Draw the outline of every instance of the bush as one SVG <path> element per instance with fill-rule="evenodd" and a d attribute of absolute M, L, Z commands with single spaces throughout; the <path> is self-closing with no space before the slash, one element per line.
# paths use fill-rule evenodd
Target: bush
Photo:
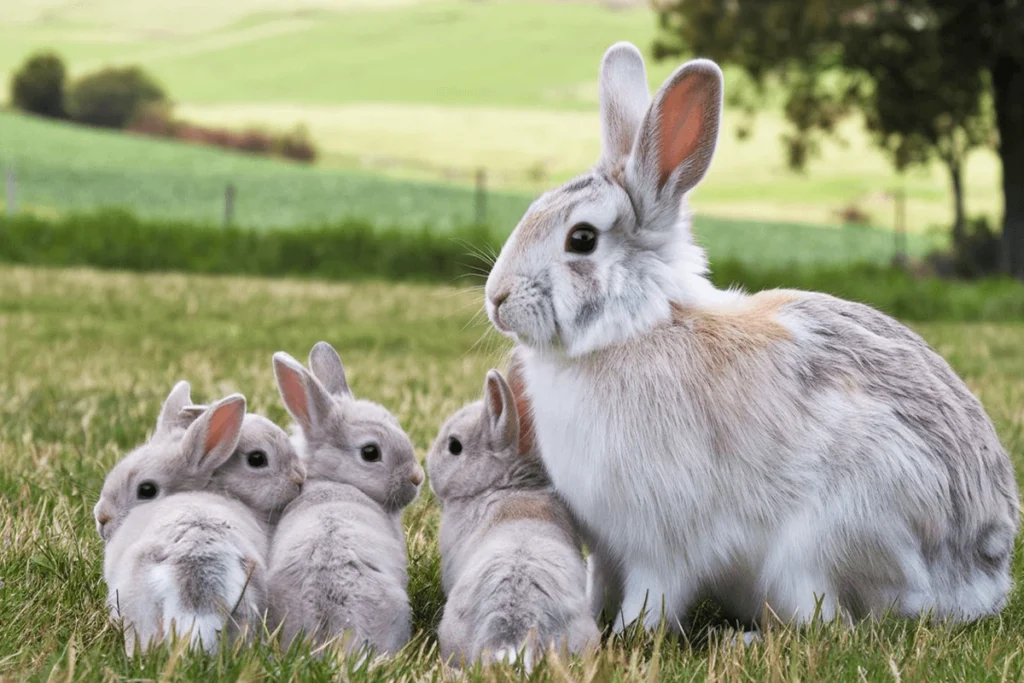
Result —
<path fill-rule="evenodd" d="M 146 107 L 166 101 L 166 96 L 163 90 L 151 77 L 138 67 L 107 68 L 81 78 L 72 85 L 67 98 L 68 113 L 75 122 L 102 127 L 122 129 L 127 127 L 135 117 L 144 113 Z"/>
<path fill-rule="evenodd" d="M 14 74 L 11 84 L 11 100 L 14 107 L 25 112 L 53 118 L 65 118 L 64 91 L 67 70 L 62 60 L 56 53 L 40 53 L 30 57 Z"/>
<path fill-rule="evenodd" d="M 0 261 L 50 266 L 88 266 L 111 269 L 354 279 L 421 280 L 452 283 L 487 271 L 489 264 L 467 253 L 501 246 L 484 227 L 467 227 L 447 233 L 403 228 L 375 229 L 370 223 L 354 219 L 321 226 L 284 230 L 255 231 L 173 221 L 144 221 L 120 210 L 72 215 L 53 220 L 28 216 L 0 217 Z M 733 260 L 717 261 L 712 278 L 720 288 L 738 284 L 750 291 L 780 287 L 819 291 L 868 304 L 906 320 L 1006 321 L 1024 319 L 1024 284 L 1008 279 L 990 279 L 973 282 L 947 281 L 932 277 L 916 278 L 900 269 L 881 266 L 758 268 Z"/>

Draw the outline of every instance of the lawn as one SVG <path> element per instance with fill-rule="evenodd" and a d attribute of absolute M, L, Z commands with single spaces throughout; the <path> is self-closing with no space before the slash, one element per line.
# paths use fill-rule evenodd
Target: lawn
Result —
<path fill-rule="evenodd" d="M 628 39 L 649 50 L 657 21 L 644 1 L 627 10 L 599 2 L 437 0 L 433 1 L 301 0 L 283 14 L 270 0 L 228 0 L 211 9 L 208 3 L 137 0 L 128 7 L 114 0 L 92 0 L 56 5 L 40 0 L 7 0 L 0 18 L 0 78 L 35 49 L 56 48 L 68 58 L 73 74 L 109 63 L 140 63 L 157 75 L 188 117 L 236 128 L 252 123 L 281 127 L 306 122 L 325 153 L 324 164 L 404 178 L 445 178 L 468 184 L 477 168 L 486 168 L 497 186 L 527 192 L 578 173 L 593 162 L 598 153 L 597 71 L 602 52 L 614 41 Z M 844 129 L 844 143 L 828 143 L 803 176 L 786 170 L 779 138 L 785 129 L 775 93 L 768 92 L 752 138 L 741 143 L 734 135 L 742 117 L 732 110 L 727 115 L 722 148 L 697 205 L 710 215 L 735 219 L 837 224 L 839 210 L 855 204 L 868 213 L 874 225 L 892 227 L 895 208 L 885 194 L 898 186 L 907 190 L 909 229 L 918 231 L 950 221 L 949 180 L 938 165 L 899 177 L 855 121 Z M 971 156 L 966 173 L 968 211 L 995 216 L 1000 211 L 999 170 L 995 154 L 981 151 Z M 678 62 L 650 64 L 649 81 L 656 88 Z M 727 69 L 727 93 L 743 87 L 740 75 Z"/>
<path fill-rule="evenodd" d="M 0 679 L 166 679 L 327 680 L 352 663 L 310 658 L 299 649 L 282 655 L 267 645 L 209 658 L 165 651 L 137 660 L 124 657 L 116 632 L 105 624 L 100 544 L 90 513 L 106 470 L 152 428 L 161 400 L 177 378 L 190 379 L 196 399 L 209 400 L 236 390 L 247 394 L 252 410 L 285 419 L 273 382 L 269 356 L 281 348 L 303 358 L 315 340 L 328 339 L 340 350 L 356 394 L 383 402 L 398 415 L 422 456 L 442 421 L 462 403 L 476 398 L 486 369 L 501 365 L 505 348 L 474 315 L 480 305 L 474 290 L 372 283 L 355 285 L 277 280 L 135 275 L 0 267 L 0 625 Z M 846 680 L 855 681 L 1020 680 L 1024 675 L 1024 596 L 1018 588 L 1002 618 L 957 628 L 893 621 L 847 629 L 830 625 L 798 632 L 774 629 L 763 643 L 745 649 L 717 631 L 684 643 L 638 636 L 611 642 L 593 661 L 544 664 L 534 680 Z M 1018 468 L 1024 467 L 1024 324 L 922 324 L 914 326 L 954 365 L 985 404 Z M 351 673 L 355 680 L 440 680 L 441 672 L 433 637 L 441 606 L 436 504 L 426 490 L 406 515 L 416 639 L 403 655 Z M 509 680 L 513 672 L 501 669 L 475 678 Z M 1024 562 L 1019 551 L 1015 575 L 1024 579 Z"/>

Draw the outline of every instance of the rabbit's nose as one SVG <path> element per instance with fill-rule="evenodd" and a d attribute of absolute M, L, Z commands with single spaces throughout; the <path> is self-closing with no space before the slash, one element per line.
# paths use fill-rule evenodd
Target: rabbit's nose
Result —
<path fill-rule="evenodd" d="M 413 485 L 418 486 L 423 482 L 424 476 L 423 469 L 417 465 L 411 474 L 409 480 Z"/>
<path fill-rule="evenodd" d="M 104 512 L 97 515 L 96 520 L 100 527 L 105 525 L 110 522 L 112 518 L 109 513 Z"/>
<path fill-rule="evenodd" d="M 297 465 L 291 471 L 289 475 L 290 480 L 296 485 L 300 486 L 304 483 L 306 475 L 304 467 Z"/>

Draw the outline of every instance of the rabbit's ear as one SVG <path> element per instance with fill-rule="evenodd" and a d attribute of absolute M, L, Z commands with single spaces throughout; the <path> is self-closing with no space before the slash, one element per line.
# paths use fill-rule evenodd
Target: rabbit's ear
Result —
<path fill-rule="evenodd" d="M 629 156 L 642 121 L 651 101 L 643 58 L 639 50 L 629 42 L 619 42 L 610 47 L 605 54 L 601 63 L 599 81 L 599 94 L 602 134 L 602 165 L 610 169 L 616 168 Z"/>
<path fill-rule="evenodd" d="M 661 87 L 643 121 L 627 169 L 626 180 L 627 188 L 641 202 L 641 213 L 669 211 L 674 219 L 679 209 L 679 203 L 685 194 L 699 183 L 709 169 L 718 139 L 723 101 L 723 78 L 721 70 L 713 61 L 698 59 L 684 64 Z"/>
<path fill-rule="evenodd" d="M 311 349 L 309 356 L 309 367 L 313 374 L 322 384 L 327 391 L 333 395 L 352 396 L 346 377 L 340 356 L 337 352 L 328 342 L 320 341 Z"/>
<path fill-rule="evenodd" d="M 188 427 L 182 446 L 182 452 L 191 470 L 209 475 L 226 461 L 233 453 L 237 447 L 246 411 L 246 400 L 241 394 L 233 394 L 217 402 L 204 412 Z"/>
<path fill-rule="evenodd" d="M 511 389 L 505 379 L 499 371 L 492 369 L 487 374 L 484 386 L 485 424 L 493 443 L 499 449 L 504 449 L 510 446 L 514 447 L 514 452 L 518 453 L 519 425 L 519 420 L 514 397 Z"/>
<path fill-rule="evenodd" d="M 177 427 L 187 427 L 189 423 L 182 423 L 180 415 L 181 409 L 191 404 L 190 393 L 190 384 L 186 381 L 179 381 L 173 388 L 163 404 L 157 421 L 156 432 L 165 432 Z"/>
<path fill-rule="evenodd" d="M 330 394 L 317 378 L 286 352 L 278 352 L 273 355 L 273 364 L 275 376 L 281 397 L 288 411 L 297 422 L 307 436 L 314 432 L 330 412 L 332 404 Z"/>

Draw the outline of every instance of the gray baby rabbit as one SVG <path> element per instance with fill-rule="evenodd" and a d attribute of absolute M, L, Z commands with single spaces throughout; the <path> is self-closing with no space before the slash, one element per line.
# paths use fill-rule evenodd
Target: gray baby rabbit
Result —
<path fill-rule="evenodd" d="M 151 439 L 127 455 L 109 472 L 94 512 L 98 530 L 105 543 L 104 572 L 111 616 L 123 624 L 127 651 L 163 640 L 173 629 L 182 634 L 189 631 L 191 642 L 213 652 L 225 627 L 233 635 L 262 622 L 265 607 L 264 566 L 269 534 L 264 521 L 298 494 L 303 470 L 290 443 L 261 422 L 245 420 L 245 399 L 239 395 L 230 396 L 203 410 L 191 406 L 188 383 L 179 382 L 166 400 Z M 245 474 L 230 463 L 258 450 L 268 465 L 249 468 Z"/>
<path fill-rule="evenodd" d="M 395 653 L 409 641 L 411 612 L 407 594 L 407 562 L 405 537 L 401 522 L 402 510 L 415 499 L 424 476 L 410 441 L 394 416 L 381 406 L 352 396 L 339 355 L 329 344 L 320 341 L 309 354 L 311 372 L 286 353 L 276 353 L 272 361 L 281 397 L 301 432 L 299 449 L 309 474 L 302 494 L 284 511 L 272 541 L 269 565 L 270 605 L 268 625 L 280 629 L 285 647 L 300 633 L 318 644 L 337 639 L 352 651 L 368 647 L 380 653 Z"/>
<path fill-rule="evenodd" d="M 446 421 L 426 460 L 431 487 L 442 506 L 440 541 L 443 586 L 448 599 L 438 633 L 443 658 L 459 661 L 514 659 L 522 652 L 528 669 L 537 655 L 547 647 L 575 652 L 598 643 L 599 633 L 585 594 L 586 570 L 575 528 L 568 510 L 554 494 L 540 459 L 532 452 L 526 438 L 520 440 L 520 421 L 512 390 L 498 371 L 490 370 L 484 384 L 484 399 L 462 409 Z"/>

